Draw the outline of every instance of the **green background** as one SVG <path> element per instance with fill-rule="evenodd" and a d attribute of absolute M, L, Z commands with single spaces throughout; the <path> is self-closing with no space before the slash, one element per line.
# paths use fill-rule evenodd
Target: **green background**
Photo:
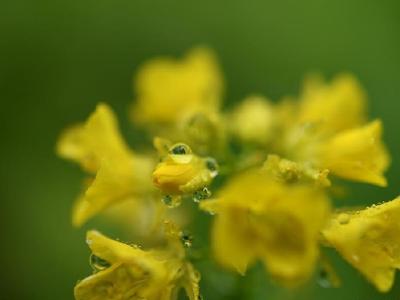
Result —
<path fill-rule="evenodd" d="M 58 132 L 68 124 L 85 119 L 99 101 L 109 102 L 119 115 L 124 133 L 128 137 L 133 135 L 127 117 L 127 108 L 132 99 L 132 76 L 138 65 L 147 59 L 160 54 L 180 55 L 194 45 L 203 44 L 213 47 L 219 56 L 227 84 L 226 104 L 237 101 L 250 93 L 262 93 L 275 100 L 284 95 L 296 93 L 303 75 L 310 71 L 319 71 L 328 76 L 343 71 L 350 71 L 357 75 L 368 92 L 370 100 L 370 116 L 383 118 L 385 126 L 385 138 L 393 156 L 393 163 L 388 175 L 390 186 L 387 190 L 354 183 L 348 202 L 369 204 L 393 198 L 399 193 L 400 153 L 400 139 L 398 129 L 400 101 L 400 6 L 398 1 L 347 0 L 341 1 L 134 1 L 99 0 L 23 1 L 16 0 L 0 2 L 0 119 L 1 145 L 0 149 L 1 243 L 1 299 L 73 299 L 72 290 L 76 281 L 89 274 L 88 251 L 84 241 L 85 230 L 97 224 L 91 222 L 88 227 L 76 231 L 70 224 L 71 203 L 78 192 L 83 175 L 77 166 L 58 159 L 53 152 Z M 355 271 L 331 252 L 344 282 L 340 289 L 323 289 L 314 282 L 304 289 L 288 292 L 273 286 L 259 267 L 253 268 L 245 279 L 237 281 L 231 276 L 205 266 L 199 267 L 210 271 L 203 275 L 203 293 L 206 299 L 308 299 L 400 299 L 400 281 L 389 294 L 380 295 Z"/>

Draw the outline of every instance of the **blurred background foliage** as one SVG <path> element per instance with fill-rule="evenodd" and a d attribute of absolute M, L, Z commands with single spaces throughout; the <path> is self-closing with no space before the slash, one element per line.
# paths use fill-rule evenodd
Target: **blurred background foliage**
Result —
<path fill-rule="evenodd" d="M 353 72 L 361 81 L 370 96 L 370 116 L 383 118 L 385 126 L 385 138 L 393 156 L 393 163 L 388 175 L 390 186 L 387 190 L 354 183 L 345 204 L 368 204 L 394 198 L 399 192 L 400 158 L 399 113 L 400 105 L 400 5 L 398 1 L 351 0 L 325 1 L 318 0 L 292 1 L 170 1 L 132 0 L 35 1 L 7 0 L 0 3 L 0 122 L 1 126 L 0 175 L 2 240 L 1 245 L 1 299 L 73 299 L 72 290 L 75 282 L 90 273 L 88 262 L 89 252 L 85 243 L 85 229 L 98 226 L 96 221 L 79 230 L 73 229 L 70 222 L 71 203 L 80 189 L 83 173 L 75 166 L 55 157 L 54 148 L 58 133 L 68 124 L 85 119 L 99 101 L 107 101 L 118 113 L 124 134 L 130 141 L 137 140 L 127 117 L 127 108 L 132 99 L 132 76 L 139 65 L 147 59 L 161 54 L 180 55 L 194 45 L 204 44 L 214 48 L 220 59 L 227 83 L 226 107 L 250 93 L 263 93 L 275 101 L 285 94 L 296 94 L 304 74 L 311 71 L 319 71 L 328 76 L 343 71 Z M 396 299 L 400 294 L 400 279 L 390 294 L 380 295 L 355 271 L 332 251 L 328 251 L 338 267 L 344 283 L 340 289 L 323 289 L 314 281 L 304 288 L 289 292 L 275 287 L 265 276 L 261 266 L 254 267 L 245 278 L 239 280 L 218 270 L 206 262 L 197 266 L 203 271 L 203 293 L 205 299 L 303 299 Z"/>

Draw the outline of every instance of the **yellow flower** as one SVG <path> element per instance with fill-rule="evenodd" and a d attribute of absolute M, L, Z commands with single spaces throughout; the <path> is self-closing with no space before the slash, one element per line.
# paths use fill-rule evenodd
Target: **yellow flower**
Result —
<path fill-rule="evenodd" d="M 366 96 L 362 88 L 354 76 L 347 74 L 343 74 L 338 76 L 329 84 L 324 83 L 322 79 L 316 76 L 308 78 L 305 82 L 299 105 L 298 120 L 299 123 L 314 123 L 318 124 L 319 130 L 332 134 L 339 131 L 359 126 L 366 122 Z"/>
<path fill-rule="evenodd" d="M 275 123 L 274 107 L 268 100 L 260 96 L 251 96 L 242 101 L 231 114 L 229 121 L 229 125 L 232 133 L 244 142 L 250 142 L 260 144 L 266 144 L 272 136 Z"/>
<path fill-rule="evenodd" d="M 190 300 L 197 300 L 199 297 L 199 283 L 200 277 L 198 273 L 191 264 L 184 260 L 184 251 L 181 245 L 179 248 L 173 245 L 172 249 L 156 250 L 145 251 L 134 245 L 125 244 L 111 239 L 103 235 L 96 231 L 89 231 L 87 234 L 87 242 L 92 252 L 91 261 L 96 273 L 79 282 L 75 287 L 74 293 L 76 300 L 98 300 L 111 299 L 120 300 L 140 299 L 157 300 L 173 300 L 177 299 L 178 293 L 181 288 L 184 288 Z"/>
<path fill-rule="evenodd" d="M 383 174 L 389 164 L 390 159 L 386 149 L 381 140 L 382 130 L 382 124 L 380 120 L 376 120 L 364 126 L 357 128 L 344 131 L 339 133 L 321 145 L 321 151 L 318 156 L 322 166 L 328 169 L 334 174 L 343 178 L 370 183 L 380 186 L 387 186 L 387 181 Z"/>
<path fill-rule="evenodd" d="M 343 75 L 336 78 L 330 85 L 324 84 L 316 79 L 307 82 L 302 96 L 297 104 L 297 113 L 295 104 L 288 105 L 276 108 L 278 112 L 287 111 L 286 115 L 292 118 L 292 124 L 288 125 L 287 116 L 284 120 L 280 134 L 282 138 L 276 138 L 278 144 L 274 149 L 285 158 L 301 164 L 305 164 L 316 170 L 326 170 L 335 175 L 346 179 L 374 184 L 380 186 L 386 186 L 386 180 L 384 174 L 389 165 L 390 158 L 385 146 L 382 141 L 382 125 L 380 119 L 366 124 L 365 94 L 355 79 L 349 75 Z"/>
<path fill-rule="evenodd" d="M 374 205 L 366 209 L 357 212 L 341 213 L 334 217 L 327 228 L 323 230 L 323 235 L 328 243 L 336 249 L 345 259 L 365 276 L 379 291 L 384 292 L 388 291 L 393 284 L 394 280 L 395 270 L 400 268 L 400 225 L 399 221 L 400 217 L 400 197 L 394 200 L 378 205 Z"/>
<path fill-rule="evenodd" d="M 298 284 L 309 277 L 312 273 L 318 256 L 318 239 L 319 233 L 330 210 L 329 201 L 321 190 L 305 185 L 293 185 L 289 186 L 274 180 L 259 171 L 253 170 L 242 174 L 231 180 L 218 194 L 216 200 L 201 201 L 200 207 L 204 209 L 217 214 L 212 230 L 212 245 L 216 259 L 225 267 L 232 268 L 243 274 L 249 265 L 257 259 L 262 260 L 271 274 L 283 283 L 290 285 Z"/>
<path fill-rule="evenodd" d="M 136 97 L 136 101 L 132 110 L 132 119 L 136 122 L 142 123 L 165 124 L 172 124 L 176 122 L 189 117 L 195 113 L 201 112 L 206 114 L 217 112 L 220 106 L 223 85 L 221 75 L 215 57 L 211 51 L 205 48 L 195 48 L 188 53 L 182 60 L 177 60 L 170 58 L 160 58 L 151 60 L 139 70 L 135 83 Z"/>
<path fill-rule="evenodd" d="M 217 163 L 211 158 L 203 158 L 193 154 L 189 146 L 182 143 L 178 143 L 169 147 L 168 148 L 168 152 L 162 157 L 162 161 L 157 165 L 153 173 L 153 182 L 164 194 L 171 195 L 179 195 L 193 193 L 210 184 L 212 180 L 217 174 Z M 159 144 L 156 148 L 160 148 Z"/>
<path fill-rule="evenodd" d="M 154 165 L 153 160 L 148 157 L 132 152 L 125 143 L 120 135 L 115 117 L 110 108 L 104 104 L 100 104 L 95 111 L 84 124 L 78 125 L 65 131 L 61 136 L 57 146 L 57 151 L 60 156 L 80 163 L 83 169 L 95 175 L 85 191 L 75 203 L 73 211 L 73 224 L 79 226 L 95 215 L 112 205 L 127 200 L 131 200 L 151 195 L 151 171 Z"/>

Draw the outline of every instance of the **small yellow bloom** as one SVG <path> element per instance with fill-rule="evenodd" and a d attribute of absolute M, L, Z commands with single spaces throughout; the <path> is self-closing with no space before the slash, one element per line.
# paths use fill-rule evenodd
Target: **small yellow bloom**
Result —
<path fill-rule="evenodd" d="M 328 243 L 336 249 L 346 260 L 363 274 L 379 291 L 386 292 L 390 289 L 394 281 L 395 270 L 400 268 L 400 225 L 399 221 L 400 217 L 400 198 L 356 212 L 340 213 L 334 217 L 327 228 L 323 230 L 323 235 Z"/>
<path fill-rule="evenodd" d="M 273 135 L 274 126 L 276 122 L 275 118 L 276 118 L 273 105 L 266 99 L 260 96 L 251 96 L 242 101 L 235 109 L 232 113 L 228 121 L 232 134 L 236 136 L 244 142 L 250 142 L 264 145 L 270 141 L 270 139 Z"/>
<path fill-rule="evenodd" d="M 376 120 L 362 127 L 357 128 L 344 131 L 339 133 L 321 145 L 321 151 L 318 155 L 321 166 L 327 168 L 334 174 L 343 178 L 374 184 L 380 186 L 387 186 L 387 181 L 383 174 L 389 165 L 390 159 L 387 151 L 381 140 L 382 130 L 382 124 L 380 120 Z"/>
<path fill-rule="evenodd" d="M 348 74 L 338 75 L 331 83 L 325 83 L 321 77 L 317 76 L 309 76 L 305 82 L 301 94 L 298 101 L 288 97 L 275 106 L 275 112 L 279 125 L 278 133 L 275 137 L 279 151 L 287 153 L 292 157 L 289 158 L 306 156 L 315 143 L 321 140 L 331 137 L 339 132 L 364 125 L 367 119 L 366 110 L 366 97 L 364 92 L 357 80 L 352 76 Z"/>
<path fill-rule="evenodd" d="M 182 60 L 177 60 L 170 58 L 160 58 L 151 60 L 139 70 L 135 83 L 136 97 L 136 101 L 132 110 L 132 119 L 136 122 L 142 123 L 163 124 L 173 124 L 176 122 L 189 117 L 195 113 L 213 113 L 219 110 L 220 106 L 223 85 L 220 71 L 213 53 L 209 50 L 205 48 L 195 48 L 188 53 Z"/>
<path fill-rule="evenodd" d="M 88 187 L 75 203 L 73 211 L 73 224 L 79 226 L 111 205 L 122 201 L 135 199 L 149 196 L 152 190 L 151 179 L 151 171 L 154 164 L 153 160 L 148 157 L 136 154 L 130 150 L 121 137 L 114 114 L 106 104 L 100 104 L 95 111 L 84 124 L 79 125 L 65 131 L 61 136 L 57 146 L 57 151 L 60 156 L 80 163 L 84 170 L 96 174 Z"/>
<path fill-rule="evenodd" d="M 209 200 L 201 203 L 199 207 L 217 214 L 212 230 L 212 246 L 217 260 L 226 267 L 235 269 L 242 274 L 246 271 L 247 267 L 257 259 L 262 260 L 270 272 L 275 278 L 288 285 L 294 285 L 306 279 L 312 274 L 318 255 L 318 239 L 319 233 L 330 210 L 329 201 L 321 190 L 305 185 L 287 185 L 272 179 L 259 171 L 253 170 L 238 176 L 229 182 L 218 194 L 216 200 Z"/>
<path fill-rule="evenodd" d="M 283 119 L 279 133 L 283 138 L 276 138 L 277 142 L 275 149 L 281 156 L 302 165 L 306 165 L 317 171 L 327 170 L 332 174 L 346 179 L 374 184 L 380 186 L 386 186 L 385 172 L 389 166 L 390 158 L 385 146 L 382 141 L 382 123 L 378 120 L 366 124 L 366 98 L 364 92 L 355 78 L 349 75 L 343 75 L 334 79 L 331 84 L 326 84 L 317 78 L 313 78 L 306 82 L 303 93 L 297 105 L 293 102 L 283 107 L 276 107 L 277 112 L 285 112 L 287 117 Z M 293 123 L 288 122 L 291 118 Z"/>
<path fill-rule="evenodd" d="M 76 300 L 100 300 L 109 299 L 122 300 L 137 299 L 160 300 L 176 300 L 180 289 L 184 288 L 190 300 L 197 300 L 199 296 L 199 283 L 200 277 L 198 273 L 191 264 L 184 260 L 184 251 L 182 247 L 170 249 L 144 251 L 137 246 L 125 244 L 111 239 L 103 235 L 96 231 L 89 231 L 87 235 L 87 242 L 92 252 L 92 265 L 95 269 L 95 273 L 81 281 L 75 287 L 74 293 Z"/>
<path fill-rule="evenodd" d="M 178 143 L 169 147 L 168 153 L 163 157 L 161 162 L 156 167 L 153 173 L 153 181 L 156 187 L 160 189 L 164 194 L 173 195 L 178 195 L 192 193 L 210 184 L 212 180 L 217 174 L 217 163 L 211 158 L 203 158 L 193 154 L 189 146 L 182 143 Z M 156 145 L 157 149 L 163 146 Z"/>
<path fill-rule="evenodd" d="M 366 95 L 356 78 L 349 74 L 344 74 L 337 77 L 329 84 L 324 83 L 322 79 L 316 76 L 310 77 L 306 80 L 300 100 L 299 106 L 298 119 L 298 123 L 316 123 L 321 131 L 332 134 L 343 130 L 353 128 L 364 124 L 366 120 Z"/>

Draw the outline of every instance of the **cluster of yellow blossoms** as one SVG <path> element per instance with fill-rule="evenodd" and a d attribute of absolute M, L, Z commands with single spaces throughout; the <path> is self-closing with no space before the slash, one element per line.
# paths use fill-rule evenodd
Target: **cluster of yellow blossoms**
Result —
<path fill-rule="evenodd" d="M 212 215 L 211 246 L 216 261 L 225 268 L 244 274 L 250 265 L 260 260 L 275 280 L 286 286 L 296 286 L 310 278 L 321 261 L 320 246 L 333 247 L 380 291 L 388 291 L 393 284 L 395 269 L 400 267 L 400 198 L 361 210 L 333 210 L 331 198 L 336 186 L 335 177 L 382 186 L 387 185 L 384 174 L 391 160 L 382 141 L 382 124 L 380 120 L 367 121 L 365 93 L 355 78 L 347 74 L 338 76 L 329 83 L 317 76 L 307 78 L 298 98 L 286 97 L 277 104 L 259 95 L 249 96 L 232 109 L 222 110 L 224 83 L 213 52 L 204 48 L 192 49 L 183 59 L 162 58 L 151 60 L 140 68 L 135 79 L 135 100 L 129 113 L 135 125 L 147 129 L 142 143 L 132 150 L 120 135 L 116 119 L 109 106 L 100 103 L 86 122 L 71 127 L 62 133 L 57 145 L 57 152 L 61 157 L 75 161 L 89 174 L 82 192 L 74 204 L 72 222 L 77 227 L 100 213 L 129 225 L 135 243 L 152 246 L 147 251 L 136 245 L 113 240 L 96 231 L 87 232 L 87 243 L 92 252 L 91 261 L 95 273 L 75 285 L 76 300 L 117 299 L 176 299 L 182 287 L 191 300 L 200 299 L 199 286 L 200 276 L 191 263 L 187 254 L 192 239 L 182 228 L 196 221 L 184 207 L 187 203 Z M 149 135 L 153 140 L 153 145 L 144 144 Z"/>

